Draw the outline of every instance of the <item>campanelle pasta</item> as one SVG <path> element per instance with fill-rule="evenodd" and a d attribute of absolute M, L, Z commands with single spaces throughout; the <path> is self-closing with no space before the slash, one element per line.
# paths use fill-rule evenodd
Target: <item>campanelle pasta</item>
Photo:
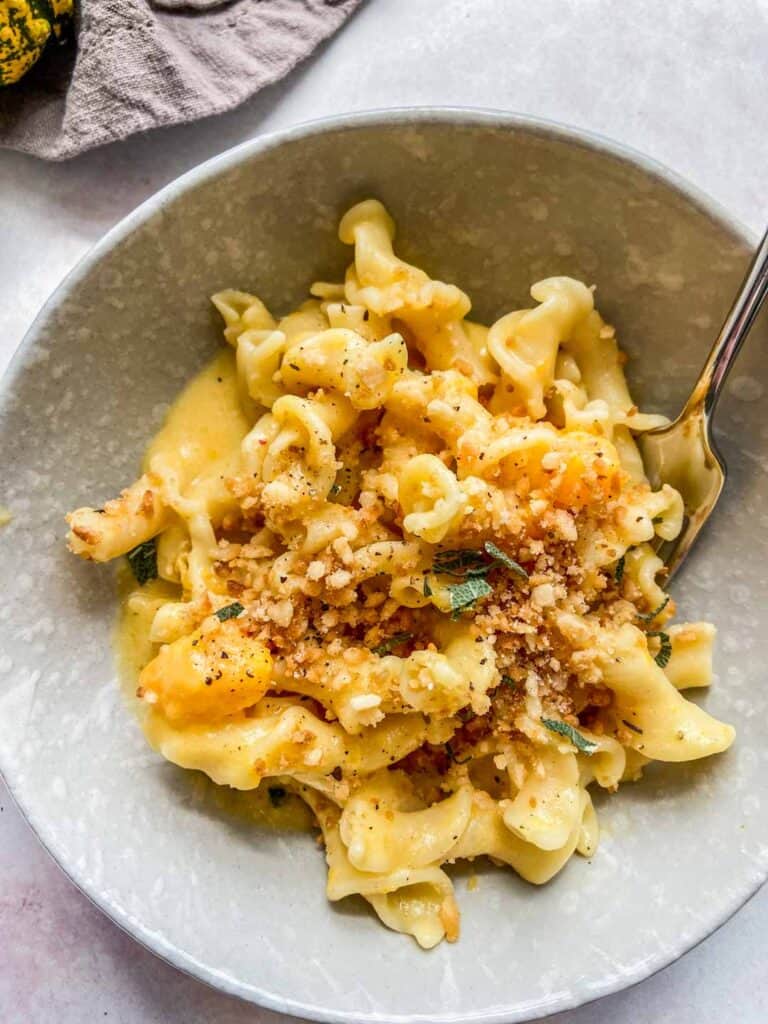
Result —
<path fill-rule="evenodd" d="M 652 492 L 633 436 L 666 421 L 638 411 L 628 391 L 615 334 L 594 309 L 592 289 L 568 277 L 549 278 L 532 286 L 533 307 L 508 313 L 488 328 L 467 320 L 471 302 L 461 290 L 401 261 L 393 251 L 394 225 L 381 203 L 371 199 L 352 208 L 341 221 L 340 238 L 355 249 L 344 283 L 316 283 L 301 308 L 279 319 L 249 292 L 227 291 L 214 296 L 228 347 L 188 386 L 148 451 L 140 478 L 102 509 L 81 508 L 69 515 L 71 550 L 97 562 L 127 554 L 137 582 L 125 605 L 146 616 L 138 688 L 143 728 L 151 744 L 170 761 L 242 791 L 271 779 L 309 804 L 325 839 L 330 900 L 361 894 L 388 928 L 412 935 L 424 948 L 459 935 L 459 916 L 447 864 L 486 855 L 539 885 L 561 870 L 574 852 L 592 857 L 599 837 L 588 786 L 614 790 L 650 760 L 685 761 L 726 750 L 734 732 L 684 697 L 681 690 L 710 684 L 714 628 L 703 622 L 666 626 L 673 613 L 654 541 L 675 538 L 684 518 L 681 498 L 670 486 Z"/>

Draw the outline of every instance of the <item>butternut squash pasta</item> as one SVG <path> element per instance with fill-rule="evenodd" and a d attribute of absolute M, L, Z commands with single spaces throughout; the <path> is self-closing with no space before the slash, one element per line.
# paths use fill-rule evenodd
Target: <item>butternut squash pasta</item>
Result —
<path fill-rule="evenodd" d="M 589 787 L 614 790 L 651 760 L 678 762 L 723 752 L 735 733 L 680 693 L 710 683 L 714 628 L 705 622 L 666 625 L 675 612 L 654 542 L 677 536 L 684 514 L 677 491 L 650 488 L 633 436 L 667 421 L 638 411 L 629 394 L 614 330 L 594 310 L 592 289 L 574 279 L 553 276 L 532 286 L 533 307 L 507 313 L 488 328 L 467 319 L 471 300 L 461 291 L 400 260 L 393 251 L 394 223 L 380 202 L 368 199 L 345 213 L 338 234 L 355 252 L 343 283 L 315 283 L 301 308 L 277 319 L 254 294 L 230 290 L 213 295 L 227 345 L 188 387 L 147 452 L 141 477 L 102 509 L 81 508 L 68 515 L 71 551 L 100 563 L 126 554 L 136 580 L 125 607 L 145 616 L 137 686 L 142 726 L 151 745 L 167 759 L 240 791 L 267 784 L 305 800 L 322 831 L 328 866 L 328 898 L 363 895 L 384 924 L 428 947 L 459 935 L 459 916 L 446 864 L 486 855 L 536 885 L 550 880 L 575 853 L 592 856 L 599 838 Z"/>

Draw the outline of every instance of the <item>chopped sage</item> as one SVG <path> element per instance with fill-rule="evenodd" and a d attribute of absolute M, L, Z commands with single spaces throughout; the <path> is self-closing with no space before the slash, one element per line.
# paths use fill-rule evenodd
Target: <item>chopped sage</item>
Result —
<path fill-rule="evenodd" d="M 483 550 L 479 551 L 467 549 L 443 550 L 435 553 L 432 568 L 432 573 L 448 575 L 460 578 L 461 582 L 449 585 L 448 590 L 450 597 L 452 618 L 457 619 L 463 609 L 470 607 L 477 601 L 492 594 L 492 588 L 486 578 L 491 569 L 502 566 L 528 580 L 528 575 L 524 568 L 512 559 L 492 542 L 485 542 Z M 432 591 L 425 575 L 424 582 L 424 596 L 432 596 Z"/>
<path fill-rule="evenodd" d="M 638 618 L 644 622 L 652 622 L 666 607 L 670 600 L 670 596 L 668 594 L 661 604 L 655 609 L 647 613 L 638 613 Z"/>
<path fill-rule="evenodd" d="M 660 643 L 660 648 L 654 658 L 657 665 L 662 669 L 666 667 L 670 660 L 672 653 L 671 637 L 666 632 L 653 630 L 646 633 L 646 637 L 655 637 L 659 639 Z"/>
<path fill-rule="evenodd" d="M 529 576 L 526 570 L 497 546 L 488 540 L 484 545 L 485 552 L 491 556 L 494 560 L 527 580 Z M 493 568 L 492 564 L 489 568 Z"/>
<path fill-rule="evenodd" d="M 488 596 L 492 593 L 492 587 L 481 577 L 472 577 L 462 582 L 448 587 L 451 603 L 451 618 L 455 620 L 459 618 L 462 611 L 474 605 L 475 602 Z"/>
<path fill-rule="evenodd" d="M 597 744 L 583 736 L 581 733 L 568 723 L 558 719 L 551 719 L 542 717 L 541 722 L 547 729 L 564 737 L 570 741 L 580 752 L 591 755 L 598 749 Z"/>
<path fill-rule="evenodd" d="M 482 552 L 466 549 L 439 551 L 435 552 L 432 571 L 436 573 L 458 576 L 485 576 L 490 568 Z"/>
<path fill-rule="evenodd" d="M 395 647 L 413 638 L 413 634 L 405 631 L 395 634 L 378 645 L 371 648 L 372 653 L 380 657 L 387 654 Z"/>
<path fill-rule="evenodd" d="M 133 574 L 140 586 L 158 577 L 156 540 L 153 538 L 138 545 L 128 552 L 126 557 Z"/>
<path fill-rule="evenodd" d="M 236 601 L 228 605 L 219 609 L 215 613 L 216 617 L 222 622 L 235 618 L 241 614 L 244 610 L 244 606 L 239 602 Z"/>
<path fill-rule="evenodd" d="M 523 578 L 529 579 L 526 570 L 492 542 L 486 541 L 482 551 L 467 549 L 443 550 L 435 553 L 432 570 L 436 573 L 472 578 L 477 577 L 485 577 L 494 568 L 501 566 L 511 570 Z"/>

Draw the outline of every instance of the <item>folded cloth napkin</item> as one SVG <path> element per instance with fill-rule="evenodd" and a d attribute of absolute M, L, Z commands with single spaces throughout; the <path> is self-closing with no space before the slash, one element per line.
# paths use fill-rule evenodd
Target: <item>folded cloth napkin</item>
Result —
<path fill-rule="evenodd" d="M 79 0 L 77 44 L 46 53 L 18 84 L 0 89 L 0 145 L 54 160 L 67 158 L 91 148 L 154 127 L 189 121 L 232 109 L 264 87 L 282 78 L 344 22 L 362 0 Z"/>

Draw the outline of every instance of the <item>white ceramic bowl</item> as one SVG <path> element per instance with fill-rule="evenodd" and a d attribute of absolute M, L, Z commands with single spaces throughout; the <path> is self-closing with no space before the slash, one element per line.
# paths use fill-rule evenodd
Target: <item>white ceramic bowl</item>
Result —
<path fill-rule="evenodd" d="M 720 447 L 732 471 L 725 498 L 674 590 L 683 617 L 710 618 L 720 626 L 716 684 L 704 702 L 739 729 L 733 751 L 705 763 L 652 768 L 643 782 L 597 803 L 604 831 L 600 850 L 590 863 L 577 858 L 545 889 L 530 887 L 508 871 L 482 869 L 479 890 L 461 893 L 462 940 L 425 954 L 409 939 L 390 933 L 354 901 L 331 907 L 324 899 L 324 862 L 311 836 L 258 832 L 198 802 L 189 776 L 153 755 L 121 702 L 110 643 L 115 606 L 112 568 L 83 565 L 64 550 L 62 513 L 82 503 L 100 503 L 133 477 L 140 453 L 179 387 L 214 352 L 219 335 L 207 296 L 226 285 L 254 290 L 279 310 L 299 300 L 313 278 L 338 276 L 347 256 L 334 237 L 340 210 L 363 195 L 379 196 L 399 224 L 401 252 L 470 292 L 483 319 L 524 304 L 532 280 L 563 272 L 598 283 L 598 304 L 632 355 L 629 373 L 643 406 L 673 413 L 697 370 L 747 262 L 751 242 L 739 225 L 664 169 L 603 140 L 559 127 L 499 113 L 438 110 L 369 114 L 322 122 L 247 143 L 189 173 L 141 206 L 109 234 L 66 280 L 40 314 L 5 378 L 0 402 L 1 498 L 15 518 L 0 534 L 4 594 L 0 612 L 0 767 L 38 836 L 74 881 L 118 924 L 173 964 L 220 988 L 274 1009 L 327 1021 L 519 1021 L 573 1006 L 642 979 L 679 956 L 732 914 L 765 878 L 768 861 L 768 816 L 761 807 L 768 764 L 766 573 L 766 426 L 762 401 L 768 367 L 757 359 L 762 339 L 751 338 L 719 413 Z"/>

